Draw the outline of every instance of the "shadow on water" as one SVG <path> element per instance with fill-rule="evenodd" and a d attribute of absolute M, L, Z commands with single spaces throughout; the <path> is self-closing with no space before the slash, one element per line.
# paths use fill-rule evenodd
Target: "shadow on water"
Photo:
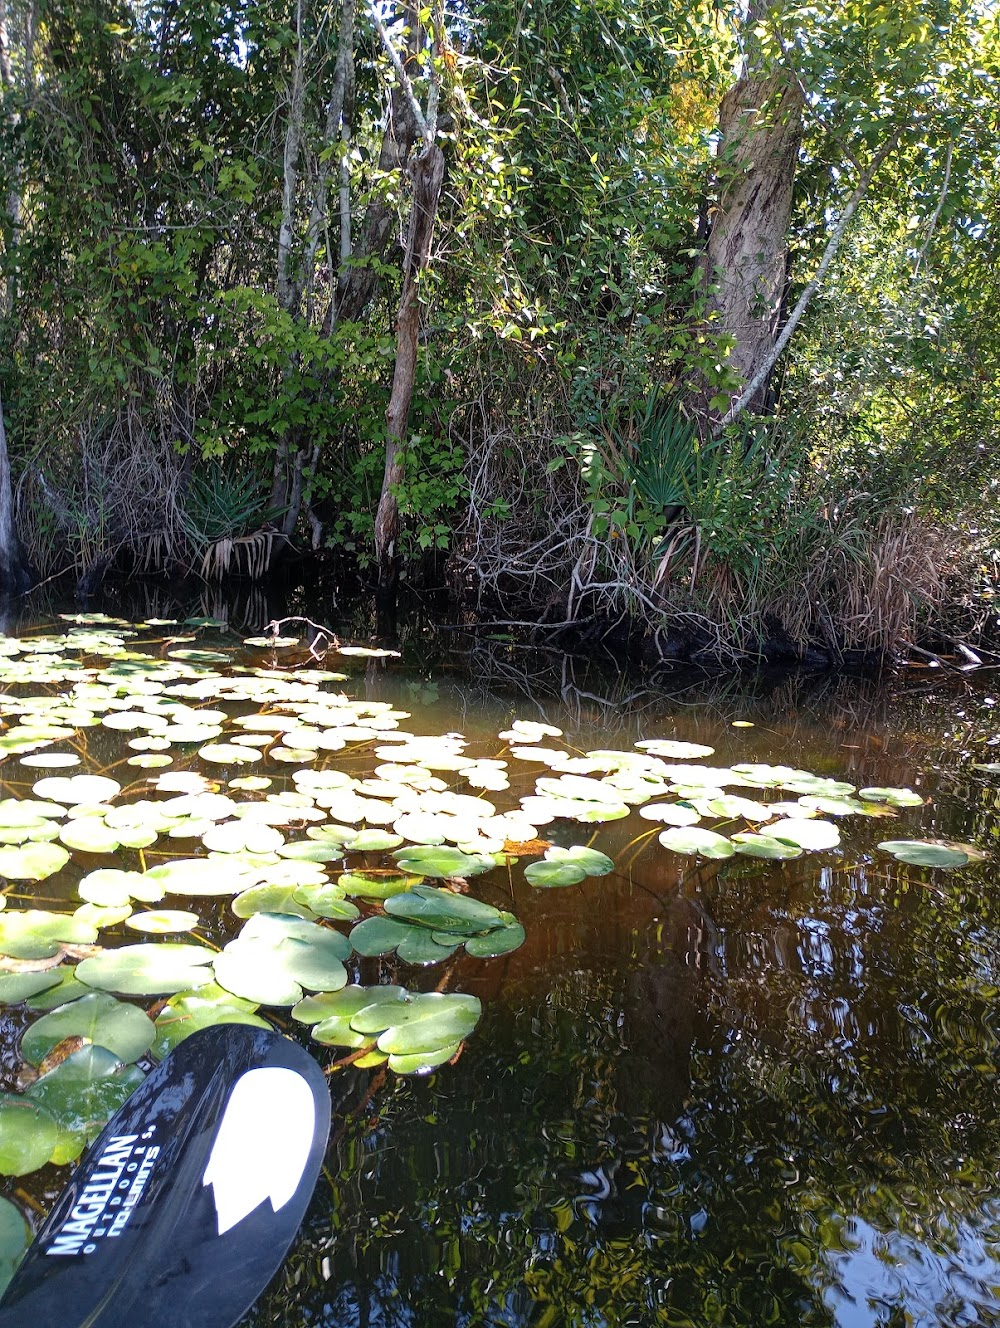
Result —
<path fill-rule="evenodd" d="M 561 890 L 533 890 L 520 874 L 490 874 L 473 892 L 518 914 L 528 930 L 524 947 L 493 961 L 455 960 L 432 982 L 481 996 L 485 1016 L 457 1062 L 419 1081 L 374 1072 L 365 1109 L 345 1123 L 295 1251 L 247 1323 L 317 1328 L 619 1328 L 623 1325 L 890 1328 L 1000 1324 L 1000 1111 L 1000 903 L 989 862 L 950 873 L 900 865 L 874 847 L 897 833 L 966 837 L 989 850 L 1000 828 L 1000 776 L 979 770 L 995 738 L 988 674 L 943 683 L 918 670 L 889 679 L 780 673 L 718 678 L 689 674 L 657 680 L 609 671 L 601 662 L 438 629 L 419 609 L 398 620 L 402 661 L 371 661 L 350 685 L 410 710 L 415 732 L 459 730 L 484 747 L 514 716 L 556 724 L 580 751 L 664 735 L 714 746 L 714 761 L 777 761 L 861 784 L 919 787 L 928 804 L 896 821 L 853 823 L 843 851 L 779 864 L 739 858 L 712 864 L 663 852 L 633 821 L 601 827 L 600 845 L 617 859 L 613 875 Z M 138 587 L 103 608 L 132 617 L 221 617 L 237 633 L 257 633 L 271 619 L 304 612 L 356 640 L 385 628 L 367 606 L 322 614 L 307 593 L 248 590 L 184 603 L 167 587 Z M 395 960 L 368 960 L 367 982 L 393 980 Z"/>

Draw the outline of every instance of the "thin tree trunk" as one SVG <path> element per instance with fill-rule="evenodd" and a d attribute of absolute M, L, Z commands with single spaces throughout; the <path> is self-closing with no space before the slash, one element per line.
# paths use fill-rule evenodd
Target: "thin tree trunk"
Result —
<path fill-rule="evenodd" d="M 23 592 L 30 585 L 31 575 L 25 561 L 15 528 L 14 515 L 13 489 L 3 416 L 2 401 L 0 401 L 0 594 L 15 594 Z"/>
<path fill-rule="evenodd" d="M 421 313 L 418 281 L 428 265 L 437 209 L 443 184 L 445 161 L 441 149 L 433 142 L 423 150 L 410 166 L 413 193 L 403 286 L 398 307 L 396 356 L 389 404 L 386 412 L 387 434 L 384 477 L 375 523 L 375 544 L 380 586 L 385 590 L 394 586 L 398 572 L 399 511 L 396 490 L 404 477 L 404 454 L 407 423 L 414 387 Z"/>

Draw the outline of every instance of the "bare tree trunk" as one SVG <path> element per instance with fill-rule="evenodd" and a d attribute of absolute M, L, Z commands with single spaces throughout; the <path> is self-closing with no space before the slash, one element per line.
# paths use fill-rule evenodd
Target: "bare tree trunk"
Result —
<path fill-rule="evenodd" d="M 15 529 L 14 516 L 13 490 L 1 400 L 0 402 L 0 594 L 15 594 L 23 592 L 30 585 L 31 579 Z"/>
<path fill-rule="evenodd" d="M 387 433 L 384 477 L 375 523 L 375 544 L 380 586 L 384 591 L 394 586 L 398 572 L 399 509 L 395 490 L 404 478 L 403 457 L 408 416 L 414 387 L 421 313 L 419 278 L 428 265 L 436 215 L 443 184 L 445 162 L 442 150 L 431 142 L 413 162 L 410 169 L 413 193 L 403 286 L 398 307 L 396 355 L 390 399 L 386 413 Z"/>
<path fill-rule="evenodd" d="M 398 234 L 399 217 L 396 204 L 378 192 L 367 206 L 357 236 L 345 235 L 343 220 L 345 200 L 343 176 L 341 186 L 341 257 L 335 292 L 323 320 L 323 332 L 329 336 L 337 322 L 359 320 L 378 286 L 380 261 L 384 261 Z M 403 86 L 397 83 L 390 94 L 388 115 L 380 149 L 378 172 L 382 177 L 406 167 L 420 135 L 420 126 Z M 411 15 L 407 62 L 415 58 L 420 49 L 422 29 Z"/>
<path fill-rule="evenodd" d="M 709 279 L 715 285 L 707 305 L 712 329 L 735 338 L 729 364 L 745 383 L 751 381 L 772 350 L 778 335 L 788 256 L 787 238 L 797 157 L 802 133 L 803 94 L 792 74 L 778 69 L 765 76 L 745 75 L 724 95 L 720 110 L 720 171 L 724 179 L 705 255 Z M 766 409 L 767 381 L 758 388 L 751 408 Z"/>

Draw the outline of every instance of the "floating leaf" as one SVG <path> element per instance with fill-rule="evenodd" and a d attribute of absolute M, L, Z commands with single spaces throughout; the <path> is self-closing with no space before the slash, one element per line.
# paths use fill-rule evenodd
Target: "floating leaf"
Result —
<path fill-rule="evenodd" d="M 249 764 L 261 760 L 261 753 L 253 747 L 236 744 L 209 744 L 199 748 L 199 756 L 204 760 L 219 764 Z"/>
<path fill-rule="evenodd" d="M 238 938 L 226 946 L 215 962 L 216 981 L 234 994 L 262 1004 L 294 1005 L 302 998 L 302 989 L 333 992 L 346 984 L 347 976 L 342 960 L 349 956 L 350 943 L 338 932 L 295 916 L 271 913 L 257 913 L 247 921 Z"/>
<path fill-rule="evenodd" d="M 697 827 L 676 827 L 663 832 L 658 836 L 660 844 L 674 852 L 684 854 L 696 854 L 713 859 L 722 859 L 732 857 L 736 851 L 736 846 L 727 838 L 714 832 Z"/>
<path fill-rule="evenodd" d="M 931 841 L 897 840 L 880 842 L 878 847 L 890 853 L 899 861 L 912 865 L 950 869 L 967 865 L 971 859 L 970 854 L 964 846 L 952 845 Z"/>
<path fill-rule="evenodd" d="M 91 944 L 97 940 L 97 928 L 71 915 L 59 914 L 41 910 L 20 910 L 8 909 L 0 913 L 0 953 L 20 960 L 35 960 L 53 957 L 67 944 Z"/>
<path fill-rule="evenodd" d="M 330 919 L 344 921 L 355 921 L 361 914 L 356 905 L 344 898 L 344 892 L 340 883 L 323 882 L 323 884 L 303 886 L 296 890 L 294 897 L 295 902 L 311 910 L 313 914 Z"/>
<path fill-rule="evenodd" d="M 897 807 L 922 806 L 925 798 L 908 788 L 878 787 L 867 787 L 859 790 L 858 794 L 860 798 L 876 802 L 884 802 Z"/>
<path fill-rule="evenodd" d="M 556 862 L 543 860 L 529 865 L 525 870 L 525 877 L 532 886 L 548 888 L 575 885 L 586 879 L 587 874 L 583 867 L 571 862 Z"/>
<path fill-rule="evenodd" d="M 407 890 L 421 878 L 403 873 L 388 871 L 375 873 L 344 872 L 339 876 L 337 886 L 344 894 L 373 899 L 386 899 Z"/>
<path fill-rule="evenodd" d="M 0 847 L 0 876 L 12 880 L 41 881 L 61 870 L 69 860 L 70 854 L 63 848 L 54 843 L 27 843 L 22 847 Z"/>
<path fill-rule="evenodd" d="M 51 1010 L 90 993 L 94 990 L 78 980 L 75 975 L 75 966 L 64 966 L 52 971 L 59 977 L 57 984 L 45 989 L 30 997 L 27 1002 L 28 1009 L 36 1012 Z"/>
<path fill-rule="evenodd" d="M 256 1005 L 233 995 L 216 984 L 212 983 L 198 990 L 179 993 L 169 1000 L 157 1018 L 151 1052 L 155 1059 L 161 1060 L 183 1040 L 199 1029 L 227 1023 L 243 1024 L 266 1029 L 272 1027 L 266 1020 L 255 1013 Z"/>
<path fill-rule="evenodd" d="M 787 842 L 809 851 L 819 851 L 833 848 L 840 844 L 840 833 L 837 827 L 829 822 L 815 819 L 802 819 L 788 818 L 775 821 L 767 827 L 768 836 Z"/>
<path fill-rule="evenodd" d="M 124 1066 L 112 1052 L 98 1045 L 89 1045 L 75 1052 L 38 1080 L 27 1090 L 26 1098 L 49 1112 L 61 1133 L 53 1153 L 53 1160 L 63 1164 L 75 1159 L 100 1132 L 108 1121 L 142 1082 L 145 1076 L 135 1065 Z"/>
<path fill-rule="evenodd" d="M 19 1209 L 7 1199 L 0 1197 L 0 1296 L 6 1288 L 31 1239 L 30 1227 Z"/>
<path fill-rule="evenodd" d="M 111 800 L 121 792 L 121 785 L 109 777 L 90 775 L 78 775 L 67 777 L 46 777 L 33 784 L 33 792 L 40 798 L 50 799 L 68 806 L 98 804 Z"/>
<path fill-rule="evenodd" d="M 134 914 L 126 920 L 126 925 L 137 931 L 156 934 L 167 934 L 189 932 L 200 924 L 197 913 L 183 910 L 156 910 Z"/>
<path fill-rule="evenodd" d="M 26 1030 L 21 1042 L 21 1055 L 32 1064 L 38 1066 L 57 1044 L 69 1037 L 79 1036 L 114 1053 L 120 1061 L 128 1063 L 138 1060 L 149 1047 L 153 1038 L 153 1024 L 138 1007 L 119 1001 L 103 992 L 94 992 L 55 1010 L 41 1018 Z"/>
<path fill-rule="evenodd" d="M 635 746 L 653 755 L 669 759 L 696 759 L 714 754 L 715 748 L 706 745 L 674 740 L 662 739 L 653 739 L 636 742 Z"/>
<path fill-rule="evenodd" d="M 151 943 L 120 947 L 83 960 L 77 966 L 77 977 L 88 985 L 102 990 L 134 995 L 170 994 L 202 986 L 211 980 L 212 972 L 208 966 L 215 958 L 214 952 L 203 946 L 184 943 Z"/>
<path fill-rule="evenodd" d="M 464 878 L 490 870 L 496 866 L 496 860 L 491 855 L 468 855 L 455 848 L 417 845 L 399 849 L 393 855 L 401 869 L 416 875 L 440 878 Z"/>
<path fill-rule="evenodd" d="M 50 1112 L 40 1104 L 25 1097 L 7 1093 L 0 1093 L 0 1175 L 21 1176 L 37 1170 L 48 1162 L 59 1140 L 59 1127 Z"/>
<path fill-rule="evenodd" d="M 232 910 L 237 917 L 248 919 L 257 913 L 265 912 L 290 914 L 313 920 L 316 914 L 307 904 L 297 901 L 295 896 L 299 886 L 296 882 L 277 884 L 266 882 L 254 886 L 240 893 L 232 902 Z"/>
<path fill-rule="evenodd" d="M 40 972 L 31 972 L 20 974 L 0 974 L 0 1003 L 11 1005 L 17 1004 L 58 985 L 61 977 L 59 969 Z"/>
<path fill-rule="evenodd" d="M 411 891 L 395 895 L 385 901 L 385 911 L 388 916 L 411 922 L 417 922 L 432 929 L 460 934 L 473 934 L 488 931 L 502 924 L 503 920 L 499 910 L 470 896 L 426 885 L 416 885 Z"/>
<path fill-rule="evenodd" d="M 639 809 L 639 815 L 645 819 L 680 827 L 695 825 L 701 820 L 701 815 L 695 808 L 683 803 L 649 803 Z"/>
<path fill-rule="evenodd" d="M 770 860 L 783 860 L 801 857 L 802 849 L 797 845 L 765 835 L 746 833 L 732 836 L 739 853 L 748 856 Z"/>
<path fill-rule="evenodd" d="M 177 894 L 195 897 L 206 897 L 238 893 L 249 885 L 251 879 L 244 863 L 237 858 L 230 862 L 223 859 L 177 859 L 152 868 L 142 875 L 154 886 L 160 888 L 164 894 Z"/>

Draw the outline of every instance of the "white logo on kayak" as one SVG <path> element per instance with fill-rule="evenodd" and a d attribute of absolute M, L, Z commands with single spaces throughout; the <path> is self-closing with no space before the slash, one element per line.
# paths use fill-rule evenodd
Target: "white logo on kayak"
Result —
<path fill-rule="evenodd" d="M 308 1159 L 314 1136 L 315 1109 L 312 1091 L 304 1078 L 295 1072 L 278 1066 L 250 1070 L 236 1083 L 225 1109 L 203 1178 L 203 1185 L 213 1185 L 219 1236 L 233 1228 L 268 1198 L 275 1213 L 294 1196 Z"/>

